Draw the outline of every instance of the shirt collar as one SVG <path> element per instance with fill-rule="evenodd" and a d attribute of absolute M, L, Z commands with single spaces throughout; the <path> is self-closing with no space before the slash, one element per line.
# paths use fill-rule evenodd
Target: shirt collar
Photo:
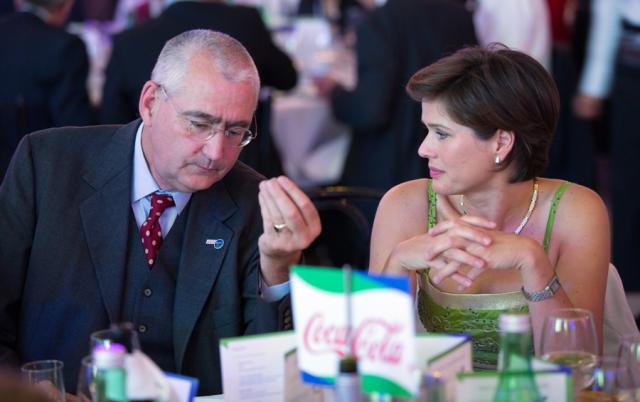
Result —
<path fill-rule="evenodd" d="M 151 174 L 142 149 L 141 140 L 144 124 L 143 121 L 137 129 L 134 147 L 133 168 L 133 178 L 131 198 L 131 202 L 134 203 L 157 191 L 164 193 L 171 194 L 174 200 L 178 212 L 182 211 L 191 197 L 191 193 L 178 192 L 174 191 L 165 191 L 161 189 Z"/>

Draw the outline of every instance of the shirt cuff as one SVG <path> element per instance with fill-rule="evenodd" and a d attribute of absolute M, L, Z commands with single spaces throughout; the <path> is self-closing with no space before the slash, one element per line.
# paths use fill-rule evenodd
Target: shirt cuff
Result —
<path fill-rule="evenodd" d="M 264 301 L 269 302 L 273 302 L 277 301 L 281 299 L 290 293 L 290 280 L 276 285 L 270 286 L 266 285 L 261 274 L 259 277 L 259 288 L 261 297 Z"/>

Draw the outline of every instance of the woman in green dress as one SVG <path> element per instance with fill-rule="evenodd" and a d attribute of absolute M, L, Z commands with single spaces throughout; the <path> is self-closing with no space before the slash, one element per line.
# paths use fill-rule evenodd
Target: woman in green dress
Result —
<path fill-rule="evenodd" d="M 474 362 L 478 367 L 494 367 L 498 350 L 497 335 L 497 315 L 504 310 L 529 311 L 533 323 L 534 345 L 538 348 L 544 317 L 554 309 L 564 307 L 581 307 L 593 312 L 598 338 L 602 344 L 603 305 L 610 251 L 609 221 L 604 203 L 596 193 L 579 185 L 540 177 L 547 163 L 549 146 L 558 116 L 559 100 L 554 81 L 540 64 L 527 55 L 501 47 L 486 49 L 476 47 L 461 50 L 417 72 L 406 85 L 409 95 L 422 104 L 422 121 L 427 135 L 417 150 L 420 156 L 429 160 L 430 179 L 409 181 L 392 188 L 383 198 L 378 208 L 372 235 L 370 271 L 409 275 L 416 293 L 419 316 L 428 331 L 469 333 L 473 336 Z"/>

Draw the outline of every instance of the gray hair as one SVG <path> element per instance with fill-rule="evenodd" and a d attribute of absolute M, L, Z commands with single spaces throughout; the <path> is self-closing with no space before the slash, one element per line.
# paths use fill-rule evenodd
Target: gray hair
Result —
<path fill-rule="evenodd" d="M 260 88 L 260 81 L 256 65 L 246 49 L 240 42 L 230 36 L 223 33 L 204 29 L 197 29 L 184 32 L 167 41 L 160 54 L 152 72 L 151 79 L 155 82 L 164 86 L 171 91 L 178 89 L 187 72 L 190 60 L 199 52 L 206 52 L 217 69 L 227 81 L 234 82 L 250 81 L 254 88 L 257 96 Z"/>

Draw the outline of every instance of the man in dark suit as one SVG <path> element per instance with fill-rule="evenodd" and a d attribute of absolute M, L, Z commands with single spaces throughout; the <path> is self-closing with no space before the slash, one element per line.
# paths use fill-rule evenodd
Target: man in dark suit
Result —
<path fill-rule="evenodd" d="M 74 0 L 21 0 L 20 11 L 0 19 L 0 119 L 0 182 L 3 177 L 11 156 L 21 137 L 31 131 L 56 126 L 92 124 L 93 114 L 86 90 L 88 67 L 88 60 L 84 44 L 77 36 L 67 33 L 62 29 Z"/>
<path fill-rule="evenodd" d="M 331 80 L 318 80 L 319 89 L 330 96 L 334 115 L 353 129 L 353 136 L 344 169 L 342 184 L 364 186 L 386 190 L 394 185 L 407 180 L 423 177 L 427 174 L 427 161 L 419 157 L 416 152 L 425 135 L 425 130 L 420 121 L 420 104 L 413 102 L 406 94 L 404 86 L 413 73 L 443 56 L 465 45 L 477 43 L 471 15 L 460 5 L 449 1 L 427 0 L 388 0 L 385 5 L 372 11 L 356 28 L 357 76 L 357 87 L 351 91 L 335 86 Z"/>
<path fill-rule="evenodd" d="M 307 197 L 286 177 L 267 180 L 237 160 L 242 147 L 254 138 L 250 128 L 260 85 L 256 66 L 240 43 L 225 34 L 204 30 L 185 32 L 166 43 L 149 81 L 144 84 L 139 103 L 140 119 L 126 125 L 54 129 L 27 135 L 20 144 L 0 190 L 0 361 L 16 363 L 45 358 L 64 360 L 67 389 L 74 391 L 80 360 L 86 353 L 90 333 L 120 321 L 133 321 L 139 333 L 142 349 L 164 370 L 199 377 L 201 394 L 221 393 L 218 342 L 219 338 L 280 329 L 292 326 L 287 294 L 288 267 L 300 260 L 301 253 L 320 232 L 319 215 Z"/>

